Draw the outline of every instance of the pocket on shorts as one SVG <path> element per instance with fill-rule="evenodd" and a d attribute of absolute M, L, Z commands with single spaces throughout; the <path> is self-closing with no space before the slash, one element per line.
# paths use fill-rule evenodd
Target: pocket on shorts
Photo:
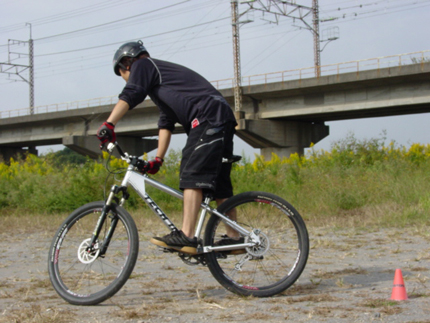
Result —
<path fill-rule="evenodd" d="M 224 144 L 224 127 L 220 127 L 216 128 L 209 128 L 202 134 L 197 143 L 195 143 L 193 150 L 183 171 L 197 174 L 217 174 L 219 168 L 221 164 Z"/>
<path fill-rule="evenodd" d="M 223 129 L 210 128 L 206 132 L 202 137 L 195 147 L 193 154 L 193 160 L 195 164 L 194 171 L 201 173 L 207 173 L 216 174 L 220 165 L 222 161 L 222 156 L 224 144 L 224 133 Z"/>

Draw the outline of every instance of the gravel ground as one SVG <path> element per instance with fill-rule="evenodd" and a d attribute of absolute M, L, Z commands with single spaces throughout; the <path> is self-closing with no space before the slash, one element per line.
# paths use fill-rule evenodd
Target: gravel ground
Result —
<path fill-rule="evenodd" d="M 310 228 L 311 250 L 307 266 L 299 281 L 280 296 L 262 299 L 240 297 L 225 290 L 218 284 L 205 267 L 185 265 L 176 255 L 163 253 L 149 243 L 150 233 L 141 233 L 140 256 L 132 277 L 118 294 L 100 305 L 87 307 L 69 305 L 58 296 L 51 286 L 47 272 L 47 256 L 52 234 L 42 231 L 25 234 L 0 234 L 0 247 L 2 251 L 0 267 L 1 278 L 0 287 L 0 322 L 207 322 L 370 322 L 430 322 L 430 228 L 388 229 L 362 231 L 353 229 L 333 230 L 326 228 Z M 402 270 L 409 299 L 401 302 L 390 301 L 395 268 Z"/>

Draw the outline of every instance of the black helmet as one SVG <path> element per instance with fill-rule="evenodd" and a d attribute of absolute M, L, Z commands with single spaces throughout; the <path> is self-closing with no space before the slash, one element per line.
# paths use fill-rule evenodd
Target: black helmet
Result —
<path fill-rule="evenodd" d="M 122 45 L 116 52 L 113 59 L 113 65 L 114 71 L 116 75 L 120 76 L 119 68 L 120 66 L 120 62 L 123 57 L 137 57 L 142 53 L 147 51 L 143 45 L 143 43 L 140 39 L 136 42 L 129 42 Z"/>

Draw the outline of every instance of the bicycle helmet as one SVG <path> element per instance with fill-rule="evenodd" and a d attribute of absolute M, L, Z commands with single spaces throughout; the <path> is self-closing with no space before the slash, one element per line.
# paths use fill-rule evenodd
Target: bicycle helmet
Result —
<path fill-rule="evenodd" d="M 120 62 L 122 58 L 127 57 L 133 57 L 131 58 L 137 57 L 142 53 L 147 51 L 145 47 L 143 45 L 143 41 L 139 40 L 135 42 L 129 42 L 122 45 L 119 48 L 114 55 L 113 62 L 113 66 L 115 74 L 119 76 L 121 75 L 119 71 L 120 67 L 124 68 L 124 67 Z"/>

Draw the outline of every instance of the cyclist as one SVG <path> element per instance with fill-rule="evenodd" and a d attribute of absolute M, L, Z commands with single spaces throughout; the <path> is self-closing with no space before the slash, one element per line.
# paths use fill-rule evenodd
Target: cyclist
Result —
<path fill-rule="evenodd" d="M 197 73 L 185 67 L 173 63 L 152 58 L 141 41 L 124 43 L 116 52 L 113 59 L 113 68 L 116 75 L 120 76 L 126 81 L 126 85 L 119 96 L 119 100 L 106 121 L 98 129 L 97 136 L 102 143 L 115 141 L 115 125 L 123 116 L 149 96 L 159 109 L 160 115 L 158 123 L 159 131 L 158 147 L 155 158 L 149 161 L 147 172 L 151 174 L 157 173 L 163 163 L 176 122 L 181 124 L 188 136 L 186 144 L 182 151 L 182 157 L 180 169 L 180 188 L 184 194 L 182 229 L 161 237 L 152 237 L 151 242 L 161 247 L 169 248 L 192 254 L 196 253 L 197 242 L 194 232 L 200 206 L 205 191 L 211 191 L 218 205 L 233 195 L 233 191 L 230 176 L 231 164 L 222 163 L 222 157 L 230 157 L 233 153 L 233 137 L 237 123 L 230 107 L 225 99 L 208 81 Z M 227 235 L 217 243 L 222 245 L 243 242 L 237 232 L 227 226 Z M 235 221 L 235 213 L 228 215 Z"/>

